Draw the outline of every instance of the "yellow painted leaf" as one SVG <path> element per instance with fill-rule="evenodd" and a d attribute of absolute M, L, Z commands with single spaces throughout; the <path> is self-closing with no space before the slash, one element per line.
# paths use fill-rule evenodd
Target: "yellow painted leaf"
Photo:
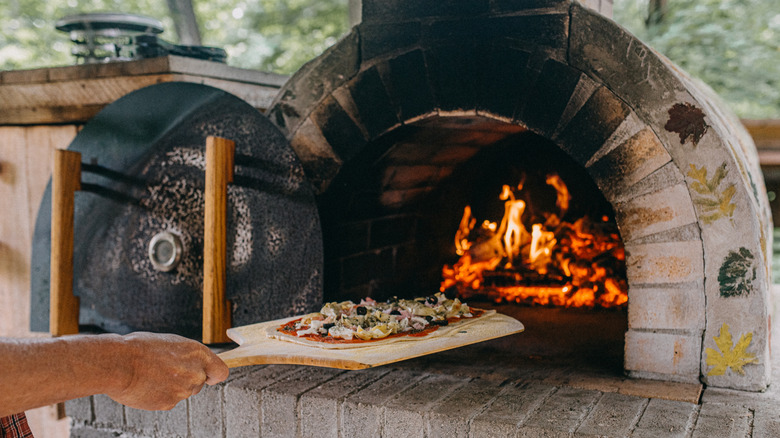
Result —
<path fill-rule="evenodd" d="M 730 332 L 729 325 L 724 323 L 721 328 L 719 335 L 713 338 L 717 346 L 720 351 L 710 348 L 706 348 L 707 358 L 707 365 L 714 367 L 707 373 L 712 376 L 723 375 L 729 367 L 740 375 L 744 375 L 743 366 L 752 363 L 757 363 L 758 360 L 754 354 L 746 352 L 752 341 L 752 333 L 743 334 L 735 346 Z"/>

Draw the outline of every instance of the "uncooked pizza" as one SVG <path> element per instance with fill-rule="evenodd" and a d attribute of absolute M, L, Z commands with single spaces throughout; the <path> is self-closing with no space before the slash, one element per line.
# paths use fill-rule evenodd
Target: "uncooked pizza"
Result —
<path fill-rule="evenodd" d="M 450 299 L 440 292 L 430 297 L 411 299 L 392 299 L 385 302 L 378 302 L 370 298 L 363 299 L 359 304 L 349 301 L 327 303 L 317 312 L 293 319 L 279 326 L 271 327 L 267 334 L 272 337 L 288 341 L 325 348 L 349 348 L 371 345 L 379 345 L 394 342 L 415 340 L 452 333 L 463 328 L 467 323 L 496 312 L 473 308 L 457 299 Z"/>

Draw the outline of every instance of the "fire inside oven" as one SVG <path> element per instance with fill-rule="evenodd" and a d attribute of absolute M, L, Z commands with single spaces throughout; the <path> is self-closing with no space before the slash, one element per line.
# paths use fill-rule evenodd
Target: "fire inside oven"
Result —
<path fill-rule="evenodd" d="M 470 128 L 450 129 L 434 119 L 386 139 L 381 156 L 362 156 L 348 163 L 320 201 L 326 239 L 326 258 L 339 266 L 326 277 L 326 294 L 336 299 L 364 293 L 380 300 L 388 295 L 425 294 L 441 291 L 464 299 L 537 306 L 602 308 L 625 307 L 628 299 L 624 250 L 612 209 L 586 171 L 550 141 L 518 126 L 472 119 L 462 123 Z M 373 276 L 351 267 L 370 256 L 387 269 L 374 270 Z M 382 230 L 396 225 L 396 235 Z M 362 247 L 356 241 L 366 241 Z"/>

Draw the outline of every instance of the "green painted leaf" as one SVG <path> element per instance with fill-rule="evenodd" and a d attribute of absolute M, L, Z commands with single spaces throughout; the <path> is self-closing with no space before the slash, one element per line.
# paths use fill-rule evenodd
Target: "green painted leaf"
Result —
<path fill-rule="evenodd" d="M 718 280 L 720 287 L 720 295 L 725 298 L 739 296 L 745 296 L 749 295 L 753 288 L 753 282 L 756 278 L 756 268 L 753 262 L 756 257 L 747 249 L 742 247 L 737 251 L 730 251 L 724 260 L 719 271 Z"/>

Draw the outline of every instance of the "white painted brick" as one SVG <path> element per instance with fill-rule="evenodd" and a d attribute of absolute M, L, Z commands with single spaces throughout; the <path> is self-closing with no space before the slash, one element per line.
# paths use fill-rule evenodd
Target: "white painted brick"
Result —
<path fill-rule="evenodd" d="M 704 276 L 703 250 L 701 242 L 694 241 L 690 242 L 670 242 L 633 245 L 628 244 L 625 246 L 626 252 L 627 276 L 630 284 L 660 284 L 693 282 L 702 280 Z"/>
<path fill-rule="evenodd" d="M 426 413 L 431 410 L 443 399 L 466 383 L 470 379 L 461 379 L 446 375 L 431 375 L 421 381 L 413 387 L 401 393 L 386 403 L 383 429 L 386 436 L 418 437 L 424 438 L 426 430 Z"/>
<path fill-rule="evenodd" d="M 700 331 L 704 329 L 705 319 L 705 297 L 703 287 L 700 282 L 686 287 L 676 288 L 666 287 L 646 288 L 629 286 L 628 324 L 631 329 L 670 329 L 694 331 Z"/>
<path fill-rule="evenodd" d="M 656 192 L 637 197 L 625 202 L 620 203 L 615 206 L 617 223 L 623 240 L 626 244 L 636 239 L 676 228 L 696 222 L 696 217 L 689 193 L 684 184 L 679 184 Z"/>
<path fill-rule="evenodd" d="M 300 367 L 288 365 L 276 365 L 263 367 L 248 367 L 248 372 L 244 375 L 228 382 L 224 387 L 225 409 L 225 416 L 224 420 L 227 438 L 256 438 L 260 435 L 261 423 L 261 415 L 262 389 L 275 383 L 286 376 L 300 370 Z"/>
<path fill-rule="evenodd" d="M 626 334 L 625 359 L 625 368 L 628 370 L 692 378 L 698 378 L 701 349 L 701 336 L 646 332 L 641 332 L 630 329 Z"/>

